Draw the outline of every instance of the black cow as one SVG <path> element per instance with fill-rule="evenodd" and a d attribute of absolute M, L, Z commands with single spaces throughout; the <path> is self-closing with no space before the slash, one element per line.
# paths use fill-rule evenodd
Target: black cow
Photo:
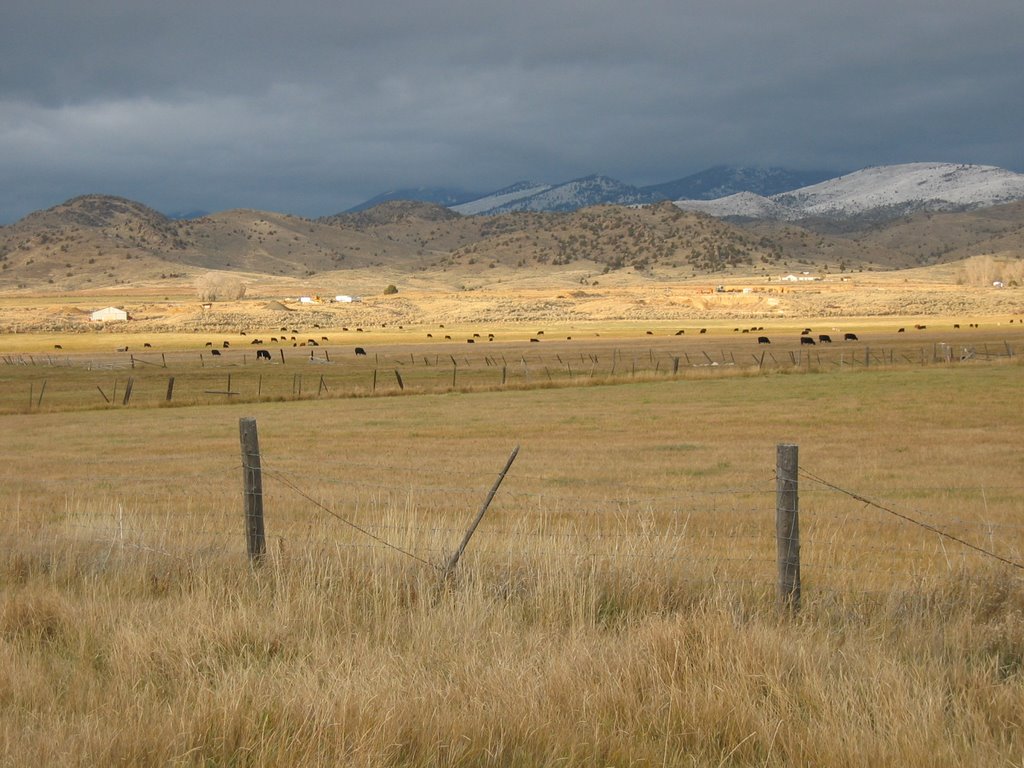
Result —
<path fill-rule="evenodd" d="M 707 331 L 707 329 L 705 328 L 701 328 L 699 332 L 701 334 L 705 334 Z"/>
<path fill-rule="evenodd" d="M 256 355 L 257 360 L 263 359 L 267 360 L 271 360 L 271 356 L 269 351 L 264 349 L 258 349 Z"/>
<path fill-rule="evenodd" d="M 223 340 L 222 347 L 225 348 L 229 348 L 230 344 L 229 341 L 225 340 L 224 342 Z"/>
<path fill-rule="evenodd" d="M 318 342 L 313 339 L 308 339 L 306 343 L 310 346 L 319 346 Z"/>
<path fill-rule="evenodd" d="M 474 344 L 475 342 L 475 340 L 473 338 L 469 338 L 465 341 L 470 344 Z"/>
<path fill-rule="evenodd" d="M 765 336 L 759 336 L 758 339 L 758 343 L 761 344 L 769 344 L 771 343 L 769 337 Z"/>
<path fill-rule="evenodd" d="M 848 333 L 850 332 L 844 334 L 844 341 L 858 341 L 858 336 L 854 333 Z"/>
<path fill-rule="evenodd" d="M 216 349 L 212 349 L 210 353 L 214 356 L 220 356 L 221 352 L 220 351 Z"/>
<path fill-rule="evenodd" d="M 58 344 L 54 344 L 54 349 L 59 350 L 63 350 L 62 345 Z"/>
<path fill-rule="evenodd" d="M 147 342 L 145 342 L 143 346 L 145 347 L 143 348 L 150 348 L 152 347 L 151 343 Z"/>
<path fill-rule="evenodd" d="M 653 332 L 648 330 L 647 332 L 646 330 L 646 335 L 654 335 Z"/>
<path fill-rule="evenodd" d="M 832 343 L 830 335 L 826 334 L 819 334 L 818 339 L 819 343 Z"/>
<path fill-rule="evenodd" d="M 679 330 L 673 335 L 678 336 L 683 335 L 685 334 L 685 330 Z"/>
<path fill-rule="evenodd" d="M 905 328 L 901 327 L 900 327 L 897 332 L 898 333 L 903 333 L 905 332 Z"/>
<path fill-rule="evenodd" d="M 808 335 L 811 333 L 811 329 L 807 328 L 805 328 L 805 329 L 801 331 L 801 335 L 804 336 Z"/>
<path fill-rule="evenodd" d="M 800 336 L 800 345 L 815 345 L 815 342 L 813 338 L 809 336 Z"/>
<path fill-rule="evenodd" d="M 366 352 L 364 348 L 360 347 L 356 347 L 355 350 L 355 355 L 358 356 L 366 356 Z"/>
<path fill-rule="evenodd" d="M 530 342 L 534 342 L 535 343 L 539 342 L 539 339 L 535 338 L 530 338 Z"/>
<path fill-rule="evenodd" d="M 212 347 L 212 342 L 206 342 L 205 346 L 208 347 Z"/>

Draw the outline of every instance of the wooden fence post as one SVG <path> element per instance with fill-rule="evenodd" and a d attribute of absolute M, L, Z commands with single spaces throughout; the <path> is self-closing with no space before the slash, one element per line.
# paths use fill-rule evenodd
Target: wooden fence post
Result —
<path fill-rule="evenodd" d="M 264 525 L 261 463 L 256 418 L 244 417 L 239 420 L 240 439 L 243 469 L 243 488 L 245 523 L 245 530 L 248 554 L 251 564 L 258 565 L 264 557 L 266 548 Z"/>
<path fill-rule="evenodd" d="M 496 479 L 474 521 L 467 530 L 459 546 L 448 560 L 444 569 L 445 578 L 451 575 L 465 550 L 472 536 L 490 505 L 497 491 L 515 459 L 520 449 L 518 444 L 511 453 L 505 465 Z"/>
<path fill-rule="evenodd" d="M 168 380 L 167 388 L 166 393 L 166 402 L 171 402 L 173 396 L 173 392 L 175 377 L 171 376 Z"/>
<path fill-rule="evenodd" d="M 792 614 L 800 609 L 800 575 L 798 493 L 798 446 L 791 444 L 778 444 L 777 449 L 776 529 L 778 576 L 778 600 L 780 608 Z"/>

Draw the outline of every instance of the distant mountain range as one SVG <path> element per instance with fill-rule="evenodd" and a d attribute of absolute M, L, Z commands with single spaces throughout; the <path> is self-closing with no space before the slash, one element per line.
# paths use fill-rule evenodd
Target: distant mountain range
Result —
<path fill-rule="evenodd" d="M 988 166 L 916 163 L 877 167 L 771 195 L 742 191 L 711 200 L 677 199 L 646 203 L 655 193 L 596 175 L 557 185 L 522 182 L 484 196 L 449 205 L 405 199 L 389 200 L 362 211 L 312 219 L 272 212 L 237 209 L 184 219 L 173 219 L 130 199 L 103 195 L 83 195 L 0 228 L 0 289 L 78 290 L 90 287 L 186 280 L 205 270 L 233 271 L 308 282 L 314 276 L 359 270 L 459 281 L 470 275 L 506 275 L 532 269 L 580 269 L 590 275 L 620 270 L 667 276 L 792 269 L 842 271 L 930 266 L 983 254 L 1018 261 L 1024 253 L 1024 175 Z M 722 191 L 730 183 L 754 185 L 763 190 L 795 180 L 782 173 L 718 169 L 693 182 L 704 193 Z"/>
<path fill-rule="evenodd" d="M 351 213 L 362 211 L 388 201 L 407 200 L 432 203 L 448 207 L 463 215 L 494 214 L 515 211 L 535 211 L 564 212 L 600 204 L 631 205 L 686 199 L 709 200 L 740 192 L 751 192 L 766 196 L 793 190 L 836 176 L 832 171 L 794 171 L 778 168 L 761 169 L 723 166 L 717 166 L 690 176 L 661 184 L 637 187 L 606 176 L 594 175 L 555 184 L 530 181 L 522 181 L 489 193 L 475 193 L 458 189 L 435 187 L 406 188 L 382 193 L 344 212 Z"/>

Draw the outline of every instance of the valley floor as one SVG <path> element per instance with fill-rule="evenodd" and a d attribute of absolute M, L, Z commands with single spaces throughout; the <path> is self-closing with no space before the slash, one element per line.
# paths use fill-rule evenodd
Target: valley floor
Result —
<path fill-rule="evenodd" d="M 701 323 L 733 320 L 794 321 L 806 318 L 874 317 L 943 318 L 958 322 L 1007 322 L 1024 316 L 1024 289 L 964 286 L 950 281 L 917 278 L 910 272 L 833 276 L 823 280 L 787 282 L 761 277 L 682 281 L 645 280 L 618 274 L 602 280 L 575 279 L 568 273 L 554 283 L 523 278 L 514 282 L 472 283 L 459 287 L 414 282 L 393 295 L 384 295 L 374 286 L 382 281 L 367 274 L 354 274 L 346 288 L 362 298 L 354 303 L 300 303 L 299 297 L 308 293 L 300 284 L 251 284 L 244 300 L 218 301 L 204 307 L 190 285 L 142 286 L 74 294 L 0 294 L 0 336 L 13 333 L 118 331 L 159 332 L 226 331 L 283 327 L 436 327 L 442 324 L 476 324 L 505 325 L 547 323 L 570 329 L 574 323 Z M 98 325 L 89 321 L 89 312 L 112 304 L 130 311 L 131 323 Z"/>

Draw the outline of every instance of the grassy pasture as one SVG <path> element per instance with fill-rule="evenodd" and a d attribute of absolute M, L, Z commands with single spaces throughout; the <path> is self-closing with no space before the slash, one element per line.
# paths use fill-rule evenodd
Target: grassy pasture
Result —
<path fill-rule="evenodd" d="M 774 450 L 777 442 L 797 442 L 806 471 L 1020 563 L 1024 556 L 1023 370 L 1018 357 L 951 365 L 818 366 L 742 376 L 707 367 L 676 378 L 648 372 L 603 386 L 489 389 L 482 380 L 463 391 L 423 391 L 404 397 L 328 397 L 229 404 L 182 393 L 182 399 L 205 407 L 144 407 L 169 370 L 216 386 L 230 371 L 249 387 L 250 366 L 172 367 L 138 366 L 135 405 L 88 410 L 62 393 L 109 381 L 115 371 L 53 366 L 42 409 L 23 414 L 17 404 L 40 367 L 0 366 L 4 384 L 18 393 L 0 419 L 3 437 L 0 581 L 0 751 L 6 764 L 551 765 L 1015 765 L 1024 753 L 1024 597 L 1018 571 L 802 476 L 800 489 L 805 610 L 792 622 L 774 611 Z M 256 574 L 244 565 L 237 421 L 257 416 L 264 459 L 270 561 Z M 514 444 L 522 450 L 453 580 L 442 585 L 438 573 Z M 606 361 L 616 345 L 639 359 L 685 350 L 696 356 L 706 339 L 592 339 L 582 351 Z M 507 343 L 506 353 L 577 354 L 576 342 Z M 721 327 L 714 332 L 721 351 L 743 353 L 753 343 Z M 434 348 L 385 340 L 388 364 Z M 496 375 L 465 342 L 476 354 L 459 368 Z M 345 358 L 356 386 L 371 369 Z M 273 369 L 282 387 L 294 376 L 291 362 Z"/>

